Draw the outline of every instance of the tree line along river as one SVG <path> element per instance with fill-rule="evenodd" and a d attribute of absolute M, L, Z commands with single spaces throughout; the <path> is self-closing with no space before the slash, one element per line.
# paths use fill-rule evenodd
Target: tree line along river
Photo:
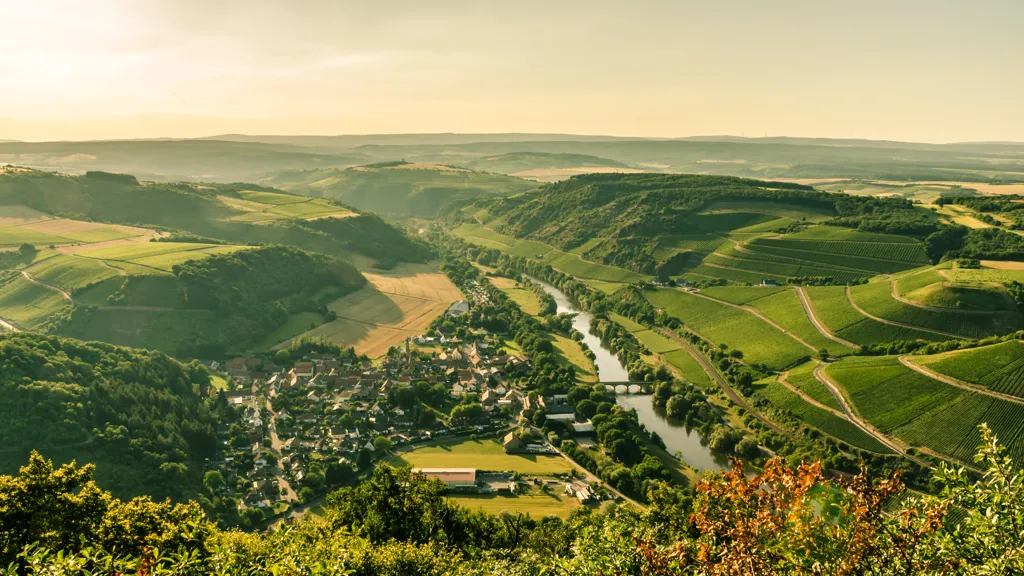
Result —
<path fill-rule="evenodd" d="M 691 467 L 699 471 L 719 471 L 725 469 L 728 464 L 726 457 L 715 453 L 702 444 L 698 432 L 687 429 L 685 425 L 670 418 L 654 406 L 649 395 L 617 394 L 617 403 L 627 409 L 635 409 L 639 420 L 649 431 L 657 433 L 664 442 L 668 452 L 678 457 Z M 562 291 L 550 284 L 535 278 L 528 277 L 540 286 L 556 301 L 556 312 L 574 314 L 573 327 L 583 335 L 583 341 L 595 355 L 594 363 L 600 382 L 629 382 L 628 371 L 615 354 L 610 351 L 590 329 L 592 314 L 579 309 Z"/>

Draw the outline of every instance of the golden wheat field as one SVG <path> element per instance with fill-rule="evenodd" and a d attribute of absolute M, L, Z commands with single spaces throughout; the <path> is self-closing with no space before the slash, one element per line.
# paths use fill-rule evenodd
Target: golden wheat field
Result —
<path fill-rule="evenodd" d="M 354 347 L 358 353 L 376 357 L 385 354 L 390 346 L 399 345 L 408 337 L 423 333 L 432 320 L 444 312 L 451 303 L 463 297 L 460 291 L 441 273 L 418 272 L 410 274 L 364 274 L 370 283 L 360 290 L 332 302 L 329 307 L 339 317 L 303 334 L 304 336 L 325 337 L 340 345 Z M 276 347 L 286 346 L 289 342 L 283 342 Z"/>

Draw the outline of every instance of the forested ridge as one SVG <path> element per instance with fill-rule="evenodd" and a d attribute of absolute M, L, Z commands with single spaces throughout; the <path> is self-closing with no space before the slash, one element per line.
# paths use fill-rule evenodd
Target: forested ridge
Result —
<path fill-rule="evenodd" d="M 160 302 L 163 306 L 210 312 L 216 315 L 217 322 L 207 322 L 187 342 L 182 342 L 176 355 L 180 357 L 215 357 L 260 340 L 287 321 L 290 314 L 308 311 L 328 315 L 327 303 L 360 288 L 366 283 L 365 277 L 352 265 L 332 257 L 287 246 L 268 246 L 187 261 L 172 268 L 176 281 L 176 294 L 171 301 Z M 80 336 L 87 325 L 94 320 L 95 306 L 83 306 L 75 309 L 60 328 L 61 333 L 72 336 Z M 107 300 L 114 306 L 131 301 L 144 287 L 139 287 L 129 279 Z"/>
<path fill-rule="evenodd" d="M 225 414 L 202 397 L 210 383 L 209 372 L 196 362 L 184 364 L 158 352 L 30 333 L 14 333 L 0 336 L 0 436 L 4 441 L 0 454 L 3 472 L 12 473 L 24 462 L 30 450 L 38 450 L 49 458 L 97 463 L 99 470 L 96 476 L 103 486 L 121 496 L 150 495 L 160 500 L 165 497 L 192 498 L 202 476 L 202 460 L 216 453 L 215 427 Z"/>

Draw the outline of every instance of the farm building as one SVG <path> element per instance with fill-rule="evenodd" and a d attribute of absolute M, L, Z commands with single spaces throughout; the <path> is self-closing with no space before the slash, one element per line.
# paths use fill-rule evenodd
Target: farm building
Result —
<path fill-rule="evenodd" d="M 446 313 L 449 316 L 455 317 L 459 317 L 469 312 L 470 306 L 468 302 L 460 300 L 455 302 L 451 304 Z"/>
<path fill-rule="evenodd" d="M 476 485 L 476 469 L 472 468 L 415 468 L 413 472 L 422 474 L 431 479 L 438 479 L 445 483 L 449 489 L 468 488 L 474 488 Z"/>
<path fill-rule="evenodd" d="M 520 449 L 522 444 L 520 439 L 516 435 L 514 432 L 509 432 L 503 439 L 502 443 L 506 453 L 516 451 Z"/>

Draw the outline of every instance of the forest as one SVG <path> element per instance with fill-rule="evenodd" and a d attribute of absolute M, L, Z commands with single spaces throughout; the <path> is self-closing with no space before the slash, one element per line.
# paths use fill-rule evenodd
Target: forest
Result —
<path fill-rule="evenodd" d="M 5 400 L 0 405 L 0 435 L 5 441 L 0 457 L 4 473 L 14 473 L 32 449 L 58 461 L 92 462 L 98 466 L 97 480 L 121 498 L 147 494 L 157 499 L 193 497 L 202 477 L 203 460 L 216 452 L 215 426 L 231 416 L 226 407 L 203 399 L 211 382 L 208 371 L 196 362 L 184 364 L 157 352 L 36 334 L 14 333 L 0 336 L 0 392 Z"/>
<path fill-rule="evenodd" d="M 106 574 L 284 574 L 394 576 L 416 575 L 567 574 L 640 576 L 758 574 L 988 575 L 1020 573 L 1024 568 L 1024 544 L 1019 531 L 1024 512 L 1024 483 L 987 429 L 976 461 L 987 471 L 976 484 L 963 468 L 944 468 L 935 475 L 941 495 L 920 497 L 907 492 L 897 476 L 872 477 L 863 472 L 849 477 L 827 477 L 816 463 L 790 468 L 773 458 L 755 477 L 745 477 L 739 462 L 729 471 L 709 476 L 691 490 L 680 490 L 663 483 L 651 484 L 647 508 L 610 504 L 598 509 L 580 509 L 566 520 L 468 511 L 448 500 L 441 482 L 383 464 L 363 485 L 330 493 L 320 513 L 290 527 L 263 535 L 221 531 L 204 518 L 196 503 L 161 504 L 142 497 L 125 503 L 96 486 L 91 465 L 57 467 L 34 452 L 18 476 L 0 476 L 0 574 L 63 574 L 79 576 Z"/>

